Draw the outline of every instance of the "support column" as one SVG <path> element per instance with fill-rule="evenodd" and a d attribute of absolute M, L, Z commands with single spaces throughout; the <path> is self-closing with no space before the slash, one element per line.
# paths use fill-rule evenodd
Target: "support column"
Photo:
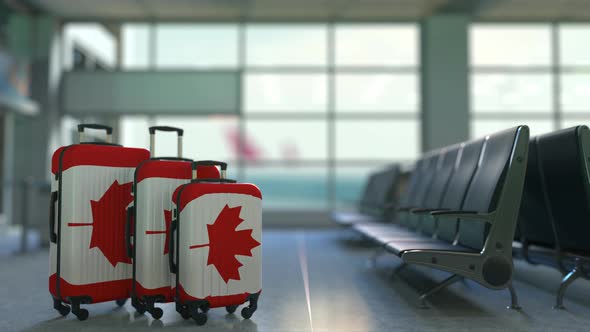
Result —
<path fill-rule="evenodd" d="M 421 89 L 423 102 L 422 107 L 422 151 L 427 151 L 469 139 L 469 96 L 468 41 L 469 17 L 461 14 L 440 14 L 424 19 L 422 23 L 421 36 Z"/>
<path fill-rule="evenodd" d="M 39 105 L 39 114 L 33 116 L 15 115 L 13 137 L 9 144 L 14 146 L 12 161 L 14 166 L 13 181 L 14 186 L 13 195 L 12 213 L 10 223 L 17 225 L 27 224 L 31 227 L 40 231 L 42 243 L 48 244 L 47 215 L 47 200 L 49 196 L 50 163 L 48 151 L 51 133 L 55 129 L 59 119 L 58 110 L 56 106 L 57 91 L 54 64 L 50 61 L 58 27 L 57 21 L 53 17 L 43 16 L 27 16 L 15 14 L 11 19 L 11 24 L 14 35 L 11 49 L 17 58 L 23 59 L 29 63 L 30 91 L 30 98 L 36 101 Z M 25 188 L 25 181 L 31 183 Z M 28 213 L 23 213 L 27 209 Z"/>

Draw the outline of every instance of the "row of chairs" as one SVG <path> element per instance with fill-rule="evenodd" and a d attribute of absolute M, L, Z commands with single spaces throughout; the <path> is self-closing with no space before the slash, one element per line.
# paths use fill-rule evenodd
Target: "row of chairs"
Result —
<path fill-rule="evenodd" d="M 354 217 L 345 220 L 338 214 L 333 215 L 335 222 L 348 225 L 366 238 L 380 245 L 380 252 L 387 251 L 401 258 L 405 264 L 417 264 L 451 272 L 453 275 L 420 297 L 422 305 L 426 305 L 426 299 L 447 286 L 464 278 L 469 278 L 491 289 L 509 289 L 512 297 L 511 308 L 518 308 L 518 301 L 512 284 L 513 254 L 535 264 L 543 264 L 559 268 L 565 275 L 558 293 L 556 307 L 562 308 L 565 289 L 577 278 L 588 277 L 588 258 L 590 254 L 590 243 L 584 238 L 590 229 L 590 183 L 588 174 L 590 155 L 590 130 L 583 125 L 529 139 L 527 126 L 519 126 L 484 138 L 451 146 L 426 154 L 416 162 L 405 191 L 398 201 L 391 200 L 382 205 L 379 215 L 369 214 L 362 210 Z M 373 181 L 368 182 L 364 197 L 371 198 L 367 193 Z M 393 180 L 389 184 L 399 185 L 399 181 Z"/>
<path fill-rule="evenodd" d="M 532 138 L 529 145 L 529 157 L 517 233 L 514 244 L 515 257 L 521 258 L 532 264 L 539 264 L 554 267 L 561 271 L 564 276 L 557 294 L 555 308 L 563 308 L 563 298 L 568 287 L 575 280 L 581 278 L 590 279 L 590 243 L 588 236 L 590 228 L 590 130 L 585 126 L 578 126 Z"/>
<path fill-rule="evenodd" d="M 396 218 L 389 222 L 356 222 L 352 227 L 362 235 L 380 245 L 381 249 L 400 257 L 405 264 L 416 264 L 450 272 L 451 276 L 435 287 L 420 296 L 421 305 L 426 306 L 427 298 L 449 285 L 464 278 L 469 278 L 491 289 L 510 289 L 512 297 L 511 308 L 518 308 L 518 301 L 512 285 L 512 244 L 525 177 L 529 137 L 528 126 L 519 126 L 481 139 L 451 146 L 428 153 L 417 161 L 405 192 L 398 205 Z"/>
<path fill-rule="evenodd" d="M 409 172 L 402 170 L 401 166 L 397 164 L 393 164 L 384 168 L 369 175 L 360 199 L 357 203 L 357 211 L 334 211 L 331 215 L 332 220 L 342 226 L 349 226 L 358 223 L 364 222 L 385 221 L 394 217 L 395 213 L 395 203 L 405 187 L 405 182 Z"/>

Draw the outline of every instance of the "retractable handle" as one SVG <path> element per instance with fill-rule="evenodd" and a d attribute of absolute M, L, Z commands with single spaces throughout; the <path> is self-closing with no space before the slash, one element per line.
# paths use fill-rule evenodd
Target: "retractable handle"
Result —
<path fill-rule="evenodd" d="M 156 131 L 175 132 L 177 133 L 177 152 L 178 158 L 182 158 L 183 142 L 183 129 L 175 127 L 165 126 L 153 126 L 149 127 L 150 139 L 150 153 L 153 158 L 155 154 L 155 135 Z"/>
<path fill-rule="evenodd" d="M 57 202 L 58 198 L 58 192 L 54 190 L 51 194 L 50 201 L 49 225 L 49 230 L 50 242 L 57 243 L 57 235 L 55 231 L 55 203 Z"/>
<path fill-rule="evenodd" d="M 169 260 L 169 268 L 170 272 L 176 274 L 178 270 L 177 264 L 175 262 L 175 239 L 174 235 L 177 228 L 178 227 L 177 216 L 173 216 L 170 227 L 168 236 L 169 236 L 168 246 L 169 252 L 168 258 Z M 177 211 L 176 209 L 175 211 L 175 215 L 176 215 Z"/>
<path fill-rule="evenodd" d="M 203 160 L 201 161 L 194 161 L 192 164 L 192 179 L 195 180 L 197 179 L 197 172 L 198 166 L 219 166 L 221 171 L 220 172 L 220 179 L 226 179 L 227 163 L 219 161 L 207 160 Z M 217 179 L 217 181 L 222 182 L 224 181 L 219 181 L 219 179 Z"/>
<path fill-rule="evenodd" d="M 135 210 L 134 206 L 129 206 L 126 213 L 125 234 L 125 246 L 128 258 L 133 258 L 133 249 L 132 242 L 131 238 L 133 237 L 132 232 L 132 219 L 134 222 Z"/>
<path fill-rule="evenodd" d="M 112 143 L 112 134 L 113 130 L 112 127 L 104 125 L 98 124 L 79 124 L 78 126 L 79 142 L 81 143 L 83 140 L 84 129 L 88 129 L 105 130 L 106 132 L 106 142 L 108 143 Z"/>

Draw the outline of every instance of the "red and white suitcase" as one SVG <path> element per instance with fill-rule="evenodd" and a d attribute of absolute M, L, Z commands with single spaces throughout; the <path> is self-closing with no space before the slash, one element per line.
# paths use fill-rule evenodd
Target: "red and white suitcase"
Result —
<path fill-rule="evenodd" d="M 129 296 L 131 285 L 132 263 L 125 250 L 125 223 L 126 209 L 133 200 L 131 189 L 135 167 L 141 162 L 149 158 L 149 153 L 146 149 L 127 148 L 111 143 L 112 128 L 106 126 L 85 124 L 77 126 L 81 142 L 85 128 L 107 130 L 107 143 L 81 143 L 59 148 L 52 156 L 52 189 L 50 209 L 50 266 L 49 289 L 54 301 L 54 308 L 65 317 L 70 311 L 70 307 L 62 303 L 70 304 L 72 313 L 82 320 L 88 319 L 88 311 L 80 308 L 81 304 L 95 303 L 115 300 L 121 306 Z"/>
<path fill-rule="evenodd" d="M 198 174 L 194 174 L 191 182 L 178 188 L 174 194 L 175 216 L 170 229 L 169 255 L 171 272 L 176 274 L 175 285 L 176 310 L 186 319 L 192 317 L 199 325 L 206 324 L 208 308 L 225 307 L 229 313 L 233 313 L 239 305 L 249 302 L 249 306 L 242 309 L 241 315 L 248 320 L 256 310 L 261 288 L 261 232 L 262 196 L 260 190 L 253 184 L 236 183 L 232 180 L 225 179 L 227 164 L 211 161 L 201 161 L 193 163 L 193 170 L 202 165 L 221 165 L 221 179 L 196 179 Z"/>
<path fill-rule="evenodd" d="M 182 146 L 183 130 L 179 128 L 161 126 L 149 127 L 151 158 L 142 162 L 135 170 L 134 183 L 134 204 L 128 210 L 126 239 L 127 251 L 133 262 L 133 281 L 131 295 L 133 305 L 140 314 L 147 311 L 156 319 L 162 318 L 163 310 L 154 306 L 155 302 L 173 302 L 172 280 L 174 276 L 170 274 L 168 262 L 168 231 L 171 222 L 172 208 L 171 196 L 175 189 L 181 185 L 190 182 L 192 171 L 192 160 L 182 158 Z M 154 157 L 156 131 L 176 132 L 178 136 L 178 148 L 177 157 Z M 219 178 L 219 170 L 214 166 L 204 166 L 199 169 L 199 174 L 211 178 Z"/>

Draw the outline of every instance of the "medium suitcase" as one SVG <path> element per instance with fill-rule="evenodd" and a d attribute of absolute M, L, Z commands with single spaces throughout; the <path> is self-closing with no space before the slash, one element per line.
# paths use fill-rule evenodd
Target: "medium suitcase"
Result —
<path fill-rule="evenodd" d="M 192 160 L 182 158 L 182 148 L 183 130 L 179 128 L 161 126 L 149 127 L 151 158 L 140 163 L 135 170 L 133 191 L 134 195 L 134 205 L 129 207 L 127 215 L 126 240 L 127 251 L 133 262 L 133 281 L 131 293 L 132 303 L 138 312 L 143 313 L 147 311 L 156 319 L 162 318 L 163 310 L 154 306 L 155 302 L 173 302 L 173 295 L 171 283 L 173 277 L 170 273 L 168 263 L 168 231 L 171 222 L 172 204 L 171 200 L 172 194 L 178 186 L 190 182 L 192 170 Z M 178 139 L 178 148 L 177 157 L 154 157 L 156 131 L 176 132 Z M 219 178 L 219 170 L 214 166 L 204 166 L 199 168 L 199 174 L 211 178 Z"/>
<path fill-rule="evenodd" d="M 82 143 L 59 148 L 52 156 L 52 187 L 49 222 L 50 228 L 50 266 L 49 289 L 54 301 L 54 308 L 65 317 L 71 311 L 80 321 L 88 318 L 88 310 L 79 308 L 81 304 L 95 303 L 115 300 L 121 306 L 130 295 L 132 263 L 125 250 L 125 219 L 127 206 L 132 202 L 133 198 L 131 189 L 135 167 L 141 162 L 149 158 L 149 153 L 146 149 L 127 148 L 111 143 L 112 128 L 106 126 L 89 124 L 77 126 L 81 142 L 85 128 L 106 130 L 108 143 Z"/>
<path fill-rule="evenodd" d="M 249 306 L 243 308 L 241 313 L 244 318 L 250 318 L 257 308 L 257 304 L 261 289 L 261 206 L 262 196 L 260 191 L 254 184 L 239 184 L 232 180 L 225 179 L 227 165 L 221 162 L 209 161 L 193 162 L 193 180 L 189 183 L 177 188 L 173 197 L 175 206 L 173 222 L 170 228 L 169 255 L 171 272 L 175 274 L 175 292 L 176 310 L 186 319 L 191 317 L 200 325 L 206 324 L 208 308 L 225 307 L 229 313 L 233 313 L 239 305 L 249 301 Z M 197 168 L 202 165 L 219 165 L 221 169 L 221 179 L 198 179 Z"/>

